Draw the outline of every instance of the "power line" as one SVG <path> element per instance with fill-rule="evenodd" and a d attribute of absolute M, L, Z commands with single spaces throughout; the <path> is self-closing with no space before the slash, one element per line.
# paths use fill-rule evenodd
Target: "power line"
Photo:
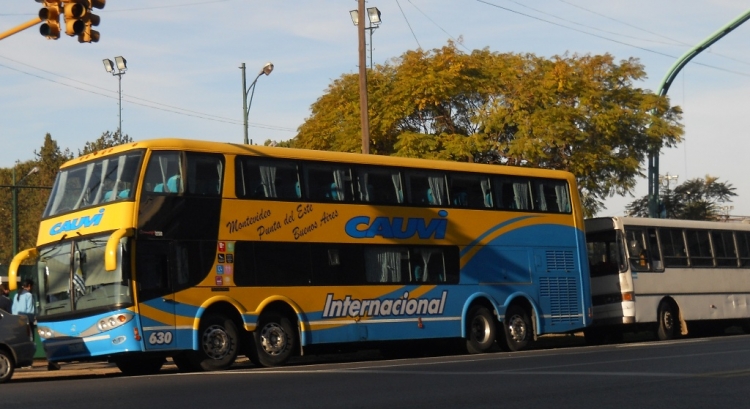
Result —
<path fill-rule="evenodd" d="M 654 50 L 617 40 L 593 33 L 578 29 L 530 15 L 482 0 L 476 0 L 481 3 L 517 14 L 540 21 L 560 27 L 602 39 L 608 41 L 627 46 L 673 59 L 677 59 L 678 57 L 662 52 Z M 750 74 L 727 69 L 711 65 L 693 61 L 690 62 L 693 64 L 698 65 L 742 76 L 750 77 Z"/>
<path fill-rule="evenodd" d="M 453 41 L 457 43 L 466 50 L 470 52 L 472 52 L 463 44 L 463 40 L 458 40 L 455 38 L 449 33 L 439 25 L 420 9 L 409 0 L 407 0 L 410 4 L 422 14 L 436 26 L 442 31 L 450 37 Z"/>
<path fill-rule="evenodd" d="M 659 44 L 672 45 L 676 45 L 675 42 L 682 44 L 673 39 L 670 43 L 642 38 L 631 36 L 624 34 L 601 29 L 581 23 L 560 17 L 526 5 L 514 0 L 505 0 L 510 2 L 544 15 L 545 15 L 579 26 L 594 30 L 605 33 L 619 36 L 642 41 L 651 42 Z"/>
<path fill-rule="evenodd" d="M 413 36 L 418 45 L 419 49 L 421 49 L 422 48 L 405 14 L 398 0 L 396 0 L 396 2 Z"/>
<path fill-rule="evenodd" d="M 147 10 L 156 9 L 184 7 L 194 6 L 213 3 L 226 2 L 231 0 L 210 0 L 198 2 L 177 4 L 148 7 L 135 8 L 125 9 L 113 9 L 101 10 L 100 13 L 126 12 Z M 36 16 L 38 13 L 0 13 L 0 17 L 11 16 Z"/>
<path fill-rule="evenodd" d="M 608 16 L 586 8 L 582 6 L 574 4 L 565 0 L 558 0 L 561 2 L 596 15 L 616 22 L 641 31 L 675 42 L 681 45 L 692 47 L 692 45 L 683 41 L 671 38 L 649 30 L 642 28 L 621 20 L 614 18 Z M 709 49 L 707 52 L 720 57 L 744 64 L 750 65 L 750 63 L 731 57 L 718 53 L 714 52 Z"/>
<path fill-rule="evenodd" d="M 123 94 L 127 101 L 132 104 L 149 108 L 186 116 L 226 123 L 238 125 L 243 125 L 241 121 L 178 107 L 149 100 L 129 95 Z M 0 64 L 1 67 L 53 83 L 82 91 L 112 99 L 117 99 L 117 97 L 109 95 L 72 85 L 15 68 L 4 64 Z M 70 78 L 42 69 L 24 63 L 1 55 L 0 57 L 5 59 L 69 81 L 75 82 L 91 88 L 114 93 L 113 91 Z M 253 123 L 247 125 L 257 128 L 292 132 L 296 132 L 296 130 L 289 128 L 263 124 Z"/>

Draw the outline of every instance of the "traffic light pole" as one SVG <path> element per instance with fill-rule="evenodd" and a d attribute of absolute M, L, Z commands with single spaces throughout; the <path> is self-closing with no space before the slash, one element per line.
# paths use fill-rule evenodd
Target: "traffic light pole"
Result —
<path fill-rule="evenodd" d="M 14 28 L 6 31 L 0 34 L 0 40 L 1 40 L 10 36 L 26 29 L 34 26 L 37 24 L 41 23 L 42 19 L 38 18 L 33 19 Z"/>

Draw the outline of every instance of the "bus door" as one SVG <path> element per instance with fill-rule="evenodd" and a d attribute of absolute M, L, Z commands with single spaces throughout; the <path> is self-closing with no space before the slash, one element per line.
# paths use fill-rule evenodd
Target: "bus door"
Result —
<path fill-rule="evenodd" d="M 176 348 L 176 306 L 174 297 L 175 269 L 173 245 L 169 240 L 154 240 L 142 239 L 137 242 L 136 253 L 136 278 L 138 286 L 138 294 L 139 310 L 144 342 L 146 350 L 168 350 Z"/>

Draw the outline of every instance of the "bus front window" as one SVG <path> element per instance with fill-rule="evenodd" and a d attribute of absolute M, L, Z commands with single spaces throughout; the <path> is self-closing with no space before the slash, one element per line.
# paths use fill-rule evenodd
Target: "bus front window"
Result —
<path fill-rule="evenodd" d="M 84 239 L 79 239 L 54 245 L 42 251 L 38 266 L 41 280 L 40 293 L 40 316 L 48 316 L 68 312 L 133 303 L 127 277 L 127 268 L 123 268 L 122 262 L 129 259 L 123 254 L 127 238 L 123 238 L 118 250 L 118 265 L 115 271 L 106 271 L 104 267 L 104 257 L 108 235 Z"/>
<path fill-rule="evenodd" d="M 83 208 L 101 205 L 107 202 L 133 198 L 135 183 L 143 154 L 141 150 L 116 156 L 106 157 L 63 169 L 58 175 L 43 216 L 45 218 Z"/>

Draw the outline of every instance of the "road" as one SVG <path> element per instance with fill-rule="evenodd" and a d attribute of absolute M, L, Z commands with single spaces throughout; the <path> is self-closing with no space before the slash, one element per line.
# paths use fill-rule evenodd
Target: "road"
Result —
<path fill-rule="evenodd" d="M 269 369 L 257 368 L 242 362 L 230 371 L 195 374 L 181 374 L 170 368 L 155 376 L 126 377 L 115 374 L 87 374 L 81 377 L 59 377 L 40 382 L 38 378 L 21 377 L 2 387 L 2 409 L 80 408 L 91 405 L 113 408 L 151 407 L 158 408 L 248 407 L 269 406 L 275 408 L 452 408 L 456 407 L 487 408 L 647 408 L 656 407 L 693 408 L 746 407 L 750 376 L 750 335 L 736 335 L 722 337 L 689 339 L 667 342 L 644 342 L 608 346 L 537 350 L 517 353 L 445 356 L 395 360 L 374 360 L 351 362 L 313 363 Z"/>

